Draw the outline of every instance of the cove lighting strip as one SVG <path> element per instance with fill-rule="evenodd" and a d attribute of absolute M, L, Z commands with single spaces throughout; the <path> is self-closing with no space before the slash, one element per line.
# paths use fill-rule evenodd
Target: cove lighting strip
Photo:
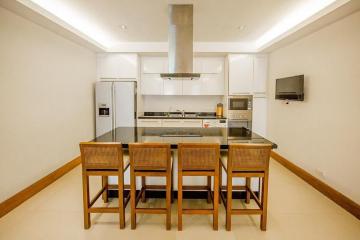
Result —
<path fill-rule="evenodd" d="M 66 4 L 66 1 L 60 0 L 16 0 L 20 3 L 34 10 L 60 25 L 91 42 L 106 51 L 110 51 L 122 42 L 116 41 L 109 33 L 104 30 L 90 18 L 85 15 L 80 13 Z M 296 30 L 297 27 L 301 27 L 318 17 L 325 14 L 338 7 L 350 1 L 351 0 L 296 0 L 303 3 L 292 11 L 279 22 L 271 28 L 251 44 L 254 50 L 259 52 L 262 48 L 270 46 L 273 43 L 292 30 Z"/>
<path fill-rule="evenodd" d="M 314 15 L 332 4 L 338 2 L 339 6 L 349 1 L 350 0 L 312 0 L 307 2 L 303 5 L 293 11 L 259 38 L 256 40 L 255 44 L 256 48 L 260 49 L 261 48 L 287 32 L 292 29 L 296 27 L 300 24 L 314 16 Z"/>
<path fill-rule="evenodd" d="M 110 37 L 108 33 L 104 32 L 97 24 L 87 17 L 81 14 L 75 10 L 66 5 L 65 1 L 57 0 L 16 0 L 26 6 L 36 10 L 41 14 L 44 15 L 54 21 L 66 28 L 71 30 L 75 30 L 78 35 L 79 33 L 84 36 L 89 40 L 105 50 L 113 46 L 116 41 Z M 57 21 L 55 20 L 61 20 L 62 22 Z M 64 26 L 64 23 L 69 26 Z M 54 19 L 54 15 L 57 19 Z"/>

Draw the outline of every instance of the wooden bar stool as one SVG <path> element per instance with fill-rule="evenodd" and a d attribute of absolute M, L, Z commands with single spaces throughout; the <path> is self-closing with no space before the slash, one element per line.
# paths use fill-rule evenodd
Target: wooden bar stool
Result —
<path fill-rule="evenodd" d="M 122 230 L 125 226 L 125 208 L 129 200 L 129 194 L 124 202 L 124 173 L 129 166 L 129 161 L 128 157 L 123 157 L 123 152 L 121 143 L 111 143 L 89 142 L 82 142 L 80 145 L 82 164 L 83 194 L 84 222 L 84 228 L 87 229 L 91 226 L 90 213 L 119 213 L 120 217 L 120 227 Z M 91 207 L 102 194 L 104 202 L 108 202 L 107 193 L 109 187 L 107 180 L 108 176 L 118 176 L 118 187 L 119 207 Z M 92 200 L 90 200 L 89 191 L 89 176 L 102 176 L 102 187 Z"/>
<path fill-rule="evenodd" d="M 227 174 L 227 187 L 226 185 L 227 194 L 226 198 L 220 189 L 222 199 L 226 209 L 226 228 L 229 232 L 231 229 L 231 215 L 241 215 L 256 214 L 261 215 L 260 229 L 266 231 L 267 215 L 268 184 L 269 164 L 270 153 L 272 146 L 269 144 L 230 144 L 227 156 L 221 157 L 222 164 Z M 259 208 L 260 209 L 232 209 L 232 190 L 246 190 L 246 203 L 250 203 L 250 195 L 252 196 Z M 251 189 L 251 177 L 261 178 L 261 198 L 259 199 Z M 233 177 L 241 177 L 246 178 L 246 186 L 233 186 L 232 181 Z"/>
<path fill-rule="evenodd" d="M 156 143 L 133 143 L 129 145 L 130 167 L 131 206 L 131 228 L 136 229 L 136 213 L 155 214 L 166 214 L 166 229 L 171 230 L 171 212 L 172 190 L 172 162 L 170 144 Z M 145 198 L 144 194 L 146 190 L 155 187 L 158 189 L 158 186 L 148 186 L 145 183 L 145 177 L 166 177 L 166 185 L 162 187 L 166 189 L 166 208 L 138 208 L 137 205 L 140 199 L 141 198 Z M 136 196 L 136 176 L 142 176 L 142 187 L 139 194 Z"/>
<path fill-rule="evenodd" d="M 218 215 L 219 193 L 219 168 L 220 144 L 188 143 L 180 143 L 178 146 L 178 230 L 182 231 L 182 214 L 213 214 L 213 229 L 218 231 Z M 213 209 L 183 209 L 182 206 L 183 192 L 182 194 L 183 189 L 190 190 L 199 189 L 199 186 L 183 186 L 183 176 L 207 176 L 208 182 L 207 186 L 204 186 L 204 190 L 210 190 L 211 197 L 213 204 Z M 214 176 L 214 194 L 211 193 L 211 185 L 209 179 L 211 180 L 211 176 Z"/>

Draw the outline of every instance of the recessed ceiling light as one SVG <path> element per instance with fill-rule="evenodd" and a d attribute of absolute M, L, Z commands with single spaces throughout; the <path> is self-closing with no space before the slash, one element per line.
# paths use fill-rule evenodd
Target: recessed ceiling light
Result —
<path fill-rule="evenodd" d="M 122 25 L 119 26 L 120 29 L 124 31 L 127 30 L 127 25 L 122 24 Z"/>

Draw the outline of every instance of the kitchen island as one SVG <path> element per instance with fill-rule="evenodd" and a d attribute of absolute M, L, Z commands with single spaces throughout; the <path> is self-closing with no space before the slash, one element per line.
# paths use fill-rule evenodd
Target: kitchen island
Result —
<path fill-rule="evenodd" d="M 222 152 L 226 152 L 230 143 L 266 144 L 272 144 L 273 149 L 278 147 L 276 144 L 257 134 L 246 128 L 167 128 L 161 127 L 157 128 L 153 127 L 119 127 L 94 139 L 93 142 L 120 142 L 126 153 L 128 146 L 127 144 L 136 142 L 143 143 L 149 142 L 150 143 L 170 143 L 174 153 L 174 158 L 174 189 L 177 190 L 177 147 L 178 143 L 190 142 L 205 143 L 219 143 Z M 201 177 L 194 177 L 192 178 L 184 178 L 183 182 L 186 185 L 206 185 L 206 179 Z M 164 179 L 158 178 L 147 178 L 147 184 L 152 184 L 156 185 L 165 183 Z M 251 185 L 253 190 L 256 192 L 259 186 L 258 181 L 253 181 Z M 242 179 L 234 179 L 234 184 L 243 185 L 245 181 Z M 125 171 L 125 184 L 129 184 L 129 171 Z M 114 184 L 117 182 L 116 177 L 109 177 L 109 183 Z M 137 186 L 140 187 L 141 179 L 137 179 Z M 226 185 L 226 178 L 223 178 L 223 185 Z M 226 176 L 225 171 L 222 175 Z"/>
<path fill-rule="evenodd" d="M 182 142 L 216 143 L 220 144 L 222 150 L 226 150 L 229 144 L 234 143 L 266 144 L 272 144 L 273 148 L 277 148 L 276 144 L 257 134 L 246 128 L 165 128 L 161 127 L 157 128 L 153 127 L 119 127 L 98 137 L 93 140 L 95 142 L 120 142 L 125 149 L 128 148 L 128 143 L 141 142 L 139 143 L 152 142 L 170 143 L 172 149 L 176 149 L 178 144 Z"/>

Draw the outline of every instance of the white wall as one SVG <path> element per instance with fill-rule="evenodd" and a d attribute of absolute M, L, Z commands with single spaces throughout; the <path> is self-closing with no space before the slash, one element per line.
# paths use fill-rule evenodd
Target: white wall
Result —
<path fill-rule="evenodd" d="M 4 200 L 48 174 L 79 155 L 78 142 L 85 140 L 90 140 L 94 136 L 93 89 L 93 83 L 96 79 L 96 59 L 94 53 L 2 8 L 0 8 L 0 157 L 0 202 Z"/>
<path fill-rule="evenodd" d="M 167 112 L 169 111 L 174 112 L 177 110 L 184 110 L 188 112 L 215 112 L 217 103 L 223 103 L 223 96 L 151 96 L 147 96 L 143 95 L 142 98 L 142 108 L 138 111 L 151 112 Z"/>
<path fill-rule="evenodd" d="M 268 137 L 279 145 L 277 152 L 354 200 L 360 204 L 360 64 L 360 11 L 351 15 L 320 30 L 292 44 L 270 53 L 269 82 L 269 91 L 270 95 L 268 109 Z M 305 101 L 287 105 L 280 101 L 274 100 L 275 78 L 291 76 L 305 73 Z"/>

